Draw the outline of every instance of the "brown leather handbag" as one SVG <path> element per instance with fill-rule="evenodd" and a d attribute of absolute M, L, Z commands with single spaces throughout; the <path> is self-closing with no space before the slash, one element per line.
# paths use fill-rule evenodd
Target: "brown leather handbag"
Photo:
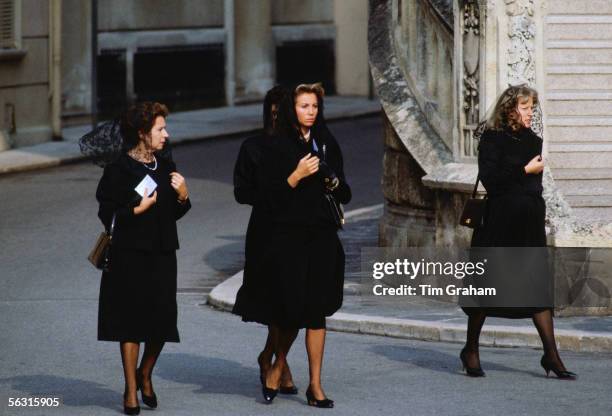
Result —
<path fill-rule="evenodd" d="M 111 224 L 109 232 L 103 231 L 99 236 L 95 244 L 88 257 L 88 260 L 98 269 L 105 271 L 109 271 L 110 257 L 110 250 L 115 223 L 116 216 L 114 214 L 112 218 Z"/>
<path fill-rule="evenodd" d="M 479 228 L 483 226 L 486 212 L 487 196 L 483 198 L 477 198 L 477 190 L 480 179 L 478 176 L 470 199 L 467 200 L 460 218 L 460 224 L 473 229 Z"/>

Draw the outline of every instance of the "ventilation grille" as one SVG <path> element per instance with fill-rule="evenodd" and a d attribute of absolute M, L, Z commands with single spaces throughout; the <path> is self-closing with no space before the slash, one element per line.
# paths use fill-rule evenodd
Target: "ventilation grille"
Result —
<path fill-rule="evenodd" d="M 15 0 L 0 0 L 0 49 L 9 49 L 16 48 L 15 29 Z"/>

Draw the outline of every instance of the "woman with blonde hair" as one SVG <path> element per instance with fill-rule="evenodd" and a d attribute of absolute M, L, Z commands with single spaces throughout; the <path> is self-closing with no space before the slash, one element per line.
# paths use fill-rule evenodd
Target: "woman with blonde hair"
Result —
<path fill-rule="evenodd" d="M 318 84 L 302 84 L 291 90 L 281 102 L 274 134 L 275 141 L 263 163 L 264 177 L 262 181 L 263 195 L 270 220 L 262 261 L 262 273 L 267 276 L 266 299 L 261 306 L 262 323 L 276 327 L 279 334 L 275 349 L 276 360 L 266 373 L 263 394 L 266 403 L 272 402 L 280 387 L 288 349 L 301 328 L 306 328 L 306 347 L 308 356 L 310 381 L 306 394 L 308 405 L 330 409 L 335 403 L 326 396 L 320 383 L 326 332 L 325 318 L 336 312 L 342 305 L 345 258 L 343 249 L 337 234 L 341 221 L 334 210 L 334 204 L 347 204 L 351 198 L 351 192 L 344 176 L 342 155 L 338 143 L 325 125 L 323 114 L 323 87 Z"/>
<path fill-rule="evenodd" d="M 527 85 L 510 86 L 501 94 L 480 138 L 478 160 L 478 175 L 487 192 L 487 206 L 483 226 L 474 230 L 471 247 L 546 247 L 545 220 L 545 202 L 543 198 L 542 174 L 545 164 L 541 154 L 543 140 L 531 129 L 535 107 L 538 103 L 538 93 Z M 543 343 L 544 354 L 540 362 L 547 375 L 551 371 L 560 379 L 575 379 L 576 375 L 565 368 L 556 346 L 553 323 L 553 308 L 546 307 L 465 307 L 464 310 L 468 316 L 467 336 L 466 343 L 459 356 L 468 376 L 479 377 L 486 375 L 480 366 L 479 351 L 479 340 L 481 329 L 487 316 L 492 316 L 517 319 L 531 317 Z"/>

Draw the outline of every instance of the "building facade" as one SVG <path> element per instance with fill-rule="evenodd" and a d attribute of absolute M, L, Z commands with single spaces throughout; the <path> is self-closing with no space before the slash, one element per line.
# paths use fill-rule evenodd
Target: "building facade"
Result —
<path fill-rule="evenodd" d="M 0 0 L 1 35 L 0 56 L 0 145 L 4 149 L 38 143 L 61 137 L 61 125 L 89 123 L 91 119 L 112 117 L 128 104 L 137 100 L 158 100 L 167 103 L 172 111 L 239 104 L 260 101 L 267 90 L 277 83 L 322 81 L 329 94 L 366 96 L 371 93 L 367 51 L 367 0 L 126 0 Z"/>
<path fill-rule="evenodd" d="M 0 5 L 0 151 L 20 145 L 27 145 L 49 140 L 55 135 L 59 134 L 58 127 L 60 94 L 56 87 L 60 74 L 58 55 L 59 51 L 59 21 L 49 12 L 60 3 L 54 0 L 42 2 L 34 0 L 1 0 Z"/>
<path fill-rule="evenodd" d="M 547 233 L 549 247 L 584 248 L 577 257 L 568 261 L 575 269 L 555 283 L 566 287 L 575 287 L 578 301 L 601 296 L 580 284 L 586 266 L 593 277 L 610 280 L 609 271 L 597 269 L 609 262 L 607 248 L 612 247 L 612 117 L 610 112 L 612 84 L 612 2 L 593 0 L 566 1 L 560 0 L 371 0 L 370 5 L 369 38 L 370 61 L 374 83 L 380 99 L 385 117 L 383 186 L 385 209 L 380 224 L 380 245 L 391 247 L 469 247 L 472 231 L 458 224 L 461 212 L 472 191 L 477 174 L 477 143 L 474 132 L 502 91 L 510 85 L 527 84 L 539 91 L 541 104 L 536 110 L 532 128 L 544 138 L 543 156 L 547 166 L 544 173 L 544 194 L 547 210 Z M 579 309 L 578 313 L 612 313 L 608 303 L 606 308 Z"/>

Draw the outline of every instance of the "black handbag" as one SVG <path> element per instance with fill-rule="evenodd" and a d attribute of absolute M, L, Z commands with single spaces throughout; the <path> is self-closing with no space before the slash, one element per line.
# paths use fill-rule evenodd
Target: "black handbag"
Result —
<path fill-rule="evenodd" d="M 486 212 L 487 200 L 487 195 L 483 198 L 477 198 L 477 192 L 478 184 L 480 180 L 479 176 L 477 176 L 476 182 L 470 199 L 467 200 L 459 221 L 461 225 L 474 229 L 479 228 L 483 226 Z"/>
<path fill-rule="evenodd" d="M 336 175 L 326 162 L 326 144 L 322 144 L 322 157 L 319 166 L 320 173 L 323 177 L 327 190 L 324 194 L 331 213 L 331 215 L 338 229 L 342 229 L 345 222 L 343 207 L 336 199 L 331 192 L 339 185 L 339 180 Z M 313 148 L 318 154 L 318 149 L 315 140 L 313 139 Z"/>
<path fill-rule="evenodd" d="M 98 269 L 105 271 L 109 271 L 110 259 L 110 249 L 112 242 L 112 237 L 115 225 L 116 214 L 114 214 L 112 218 L 111 224 L 109 232 L 103 231 L 99 236 L 95 244 L 88 257 L 88 260 Z"/>

